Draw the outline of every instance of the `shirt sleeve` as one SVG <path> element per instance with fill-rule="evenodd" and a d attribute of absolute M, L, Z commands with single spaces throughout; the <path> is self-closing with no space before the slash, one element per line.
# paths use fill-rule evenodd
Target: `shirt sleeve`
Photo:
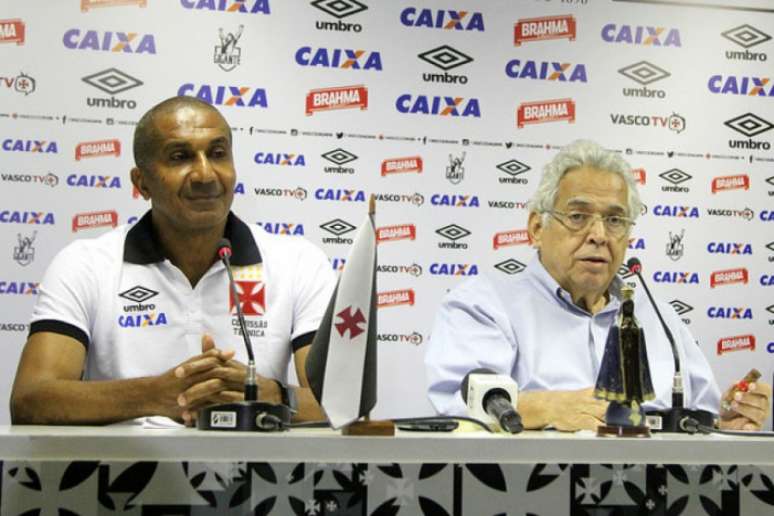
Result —
<path fill-rule="evenodd" d="M 476 368 L 488 368 L 499 374 L 511 375 L 517 356 L 517 344 L 500 299 L 488 279 L 483 275 L 469 280 L 453 290 L 445 297 L 437 313 L 425 356 L 425 361 L 428 383 L 428 397 L 438 413 L 445 415 L 465 415 L 466 407 L 460 392 L 460 385 L 467 373 Z"/>
<path fill-rule="evenodd" d="M 325 254 L 319 249 L 307 241 L 299 239 L 299 243 L 303 242 L 303 249 L 298 254 L 298 263 L 296 268 L 294 304 L 293 325 L 291 340 L 297 337 L 317 330 L 329 302 L 335 286 L 336 279 L 332 268 Z"/>

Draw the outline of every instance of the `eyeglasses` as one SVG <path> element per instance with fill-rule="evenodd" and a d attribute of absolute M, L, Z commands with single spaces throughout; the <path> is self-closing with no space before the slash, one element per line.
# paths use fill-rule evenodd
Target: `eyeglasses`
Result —
<path fill-rule="evenodd" d="M 588 230 L 597 219 L 601 219 L 604 225 L 606 232 L 612 237 L 617 239 L 623 237 L 635 223 L 632 219 L 618 215 L 604 215 L 579 211 L 563 212 L 556 210 L 547 210 L 544 212 L 551 215 L 566 228 L 573 232 L 579 232 Z"/>

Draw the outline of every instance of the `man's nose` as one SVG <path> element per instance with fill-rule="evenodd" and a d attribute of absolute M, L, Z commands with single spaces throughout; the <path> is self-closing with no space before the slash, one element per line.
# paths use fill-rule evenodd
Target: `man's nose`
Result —
<path fill-rule="evenodd" d="M 594 217 L 588 229 L 588 234 L 587 238 L 596 243 L 603 243 L 607 241 L 608 236 L 606 227 L 604 221 L 603 217 Z"/>
<path fill-rule="evenodd" d="M 198 152 L 194 161 L 193 179 L 203 183 L 214 181 L 216 177 L 215 171 L 206 153 L 204 152 Z"/>

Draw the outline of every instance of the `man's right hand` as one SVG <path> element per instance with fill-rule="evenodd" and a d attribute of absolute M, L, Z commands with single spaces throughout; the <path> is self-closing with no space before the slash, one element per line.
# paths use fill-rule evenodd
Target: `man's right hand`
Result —
<path fill-rule="evenodd" d="M 593 393 L 593 388 L 571 391 L 524 391 L 519 393 L 518 409 L 526 429 L 539 429 L 551 427 L 561 431 L 596 430 L 599 425 L 603 425 L 608 402 L 594 398 Z"/>

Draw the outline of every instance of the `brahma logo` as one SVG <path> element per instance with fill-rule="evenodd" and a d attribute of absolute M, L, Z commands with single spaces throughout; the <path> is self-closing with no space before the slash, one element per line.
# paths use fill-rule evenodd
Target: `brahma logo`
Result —
<path fill-rule="evenodd" d="M 717 177 L 712 179 L 711 192 L 714 194 L 720 191 L 734 190 L 738 189 L 749 190 L 750 184 L 750 180 L 748 174 L 741 174 L 737 175 Z"/>
<path fill-rule="evenodd" d="M 87 12 L 91 9 L 105 7 L 133 5 L 143 8 L 147 6 L 147 0 L 80 0 L 81 4 L 80 8 L 82 12 Z"/>
<path fill-rule="evenodd" d="M 366 87 L 362 85 L 355 85 L 311 90 L 306 97 L 305 115 L 310 116 L 315 112 L 324 111 L 329 111 L 343 109 L 355 109 L 366 110 L 368 106 L 368 91 Z"/>
<path fill-rule="evenodd" d="M 429 270 L 432 275 L 472 276 L 478 274 L 478 266 L 475 264 L 440 263 L 432 263 Z"/>
<path fill-rule="evenodd" d="M 267 233 L 282 235 L 304 235 L 304 227 L 302 223 L 271 222 L 257 222 L 257 224 L 263 228 Z"/>
<path fill-rule="evenodd" d="M 259 196 L 288 197 L 302 201 L 306 200 L 308 195 L 307 190 L 301 187 L 293 189 L 254 188 L 254 193 Z"/>
<path fill-rule="evenodd" d="M 366 200 L 364 190 L 342 189 L 318 188 L 315 192 L 315 197 L 317 200 L 351 202 L 363 202 Z"/>
<path fill-rule="evenodd" d="M 682 218 L 699 218 L 700 216 L 699 211 L 697 207 L 687 206 L 665 205 L 659 205 L 654 205 L 653 212 L 654 216 L 660 216 Z"/>
<path fill-rule="evenodd" d="M 378 243 L 401 240 L 416 240 L 416 228 L 414 224 L 404 224 L 402 225 L 395 225 L 378 228 L 376 232 L 376 239 Z"/>
<path fill-rule="evenodd" d="M 25 23 L 20 19 L 5 19 L 0 21 L 0 43 L 15 43 L 18 45 L 24 44 L 25 40 Z"/>
<path fill-rule="evenodd" d="M 472 116 L 477 118 L 481 117 L 479 102 L 478 98 L 472 98 L 466 99 L 462 97 L 435 96 L 417 95 L 415 97 L 407 93 L 399 96 L 396 100 L 396 108 L 398 112 L 403 113 L 419 114 L 443 116 L 464 117 Z"/>
<path fill-rule="evenodd" d="M 265 283 L 261 281 L 242 281 L 238 280 L 233 282 L 235 283 L 239 302 L 242 313 L 246 316 L 259 316 L 264 315 L 266 310 L 265 287 Z M 236 305 L 232 290 L 229 288 L 229 314 L 237 314 Z"/>
<path fill-rule="evenodd" d="M 80 187 L 107 188 L 121 188 L 120 178 L 116 176 L 86 175 L 72 174 L 67 177 L 66 181 L 69 186 Z"/>
<path fill-rule="evenodd" d="M 297 166 L 306 166 L 305 158 L 303 154 L 257 152 L 254 157 L 255 163 L 261 165 Z"/>
<path fill-rule="evenodd" d="M 251 107 L 259 106 L 263 108 L 268 108 L 266 92 L 264 88 L 255 88 L 239 86 L 224 86 L 222 85 L 212 86 L 205 84 L 198 87 L 191 83 L 187 83 L 180 86 L 177 93 L 179 95 L 185 95 L 194 96 L 207 103 L 220 106 Z"/>
<path fill-rule="evenodd" d="M 419 54 L 417 57 L 430 64 L 444 71 L 444 74 L 423 73 L 422 78 L 424 82 L 436 82 L 450 84 L 466 84 L 468 81 L 468 77 L 464 75 L 448 74 L 449 70 L 462 66 L 473 61 L 473 58 L 447 45 L 443 45 Z"/>
<path fill-rule="evenodd" d="M 441 9 L 437 10 L 427 9 L 419 9 L 415 7 L 407 7 L 400 13 L 400 21 L 404 26 L 434 28 L 448 30 L 485 31 L 483 15 L 479 12 L 460 11 Z"/>
<path fill-rule="evenodd" d="M 712 254 L 744 255 L 753 255 L 751 244 L 747 243 L 729 242 L 710 242 L 707 246 L 707 251 Z"/>
<path fill-rule="evenodd" d="M 315 27 L 319 30 L 329 30 L 347 32 L 351 31 L 358 33 L 362 31 L 362 27 L 360 24 L 343 22 L 341 19 L 361 12 L 369 8 L 362 3 L 356 0 L 314 0 L 311 5 L 324 12 L 338 19 L 338 22 L 330 22 L 316 21 Z"/>
<path fill-rule="evenodd" d="M 632 169 L 632 175 L 636 183 L 642 185 L 646 185 L 646 170 L 642 168 Z"/>
<path fill-rule="evenodd" d="M 2 143 L 1 149 L 8 152 L 26 152 L 33 153 L 54 154 L 58 154 L 58 147 L 55 141 L 38 140 L 10 139 L 5 139 Z"/>
<path fill-rule="evenodd" d="M 59 177 L 52 173 L 50 173 L 43 175 L 19 174 L 8 174 L 2 173 L 0 177 L 3 181 L 13 182 L 34 183 L 38 183 L 52 187 L 58 186 L 59 181 Z"/>
<path fill-rule="evenodd" d="M 80 29 L 74 28 L 66 31 L 63 36 L 63 44 L 67 49 L 89 50 L 143 54 L 157 54 L 154 34 L 140 34 L 133 32 L 122 32 L 87 30 L 82 33 Z"/>
<path fill-rule="evenodd" d="M 323 237 L 321 242 L 328 244 L 345 244 L 350 245 L 353 243 L 353 239 L 349 238 L 343 238 L 340 236 L 353 231 L 357 228 L 346 221 L 337 218 L 324 223 L 319 226 L 322 229 L 336 236 L 334 237 Z"/>
<path fill-rule="evenodd" d="M 0 223 L 32 224 L 37 225 L 55 225 L 54 213 L 49 212 L 15 211 L 13 210 L 4 210 L 0 212 Z"/>
<path fill-rule="evenodd" d="M 343 167 L 342 165 L 353 162 L 359 157 L 350 152 L 341 148 L 338 148 L 322 154 L 321 157 L 336 165 L 335 167 L 327 166 L 323 169 L 325 173 L 348 174 L 355 174 L 355 169 L 351 167 Z"/>
<path fill-rule="evenodd" d="M 143 82 L 115 68 L 110 68 L 82 78 L 82 81 L 112 96 L 107 98 L 91 97 L 87 97 L 87 105 L 93 107 L 102 107 L 124 109 L 132 109 L 136 108 L 137 104 L 135 100 L 117 99 L 113 96 L 131 89 L 141 86 Z"/>
<path fill-rule="evenodd" d="M 552 81 L 569 82 L 587 82 L 587 76 L 586 69 L 584 64 L 576 64 L 555 62 L 535 61 L 528 60 L 523 62 L 518 59 L 513 59 L 506 64 L 505 72 L 508 77 L 516 79 L 523 79 L 525 78 Z"/>
<path fill-rule="evenodd" d="M 415 331 L 410 334 L 381 334 L 381 333 L 377 335 L 377 341 L 381 342 L 385 342 L 402 343 L 411 344 L 417 346 L 421 345 L 423 341 L 423 335 Z"/>
<path fill-rule="evenodd" d="M 233 12 L 249 14 L 270 14 L 270 7 L 269 0 L 181 0 L 181 7 L 188 9 L 227 12 Z"/>
<path fill-rule="evenodd" d="M 512 258 L 507 259 L 494 265 L 494 268 L 506 274 L 511 275 L 517 274 L 522 272 L 526 267 L 526 265 Z"/>
<path fill-rule="evenodd" d="M 435 206 L 464 207 L 479 207 L 479 200 L 477 196 L 473 195 L 459 195 L 437 194 L 433 194 L 431 197 L 431 204 Z"/>
<path fill-rule="evenodd" d="M 514 159 L 496 165 L 497 169 L 509 175 L 511 177 L 501 177 L 497 180 L 502 184 L 527 184 L 528 180 L 524 178 L 516 177 L 530 170 L 532 168 Z"/>
<path fill-rule="evenodd" d="M 619 73 L 632 80 L 640 84 L 642 88 L 623 88 L 622 95 L 629 97 L 652 98 L 665 98 L 667 93 L 663 90 L 655 89 L 650 89 L 646 87 L 652 83 L 661 80 L 670 76 L 671 74 L 655 65 L 646 61 L 641 61 L 625 67 L 618 70 Z"/>
<path fill-rule="evenodd" d="M 730 269 L 712 272 L 710 276 L 710 287 L 714 288 L 718 286 L 733 284 L 747 284 L 749 280 L 749 274 L 746 268 L 738 268 L 734 269 Z"/>
<path fill-rule="evenodd" d="M 747 307 L 734 307 L 710 306 L 707 311 L 707 317 L 714 319 L 740 319 L 753 320 L 753 315 L 751 309 Z"/>
<path fill-rule="evenodd" d="M 89 158 L 105 156 L 109 156 L 120 157 L 121 153 L 121 144 L 119 140 L 115 139 L 110 139 L 108 140 L 103 140 L 79 143 L 75 149 L 75 160 L 79 161 L 84 158 Z"/>
<path fill-rule="evenodd" d="M 457 240 L 467 237 L 471 234 L 468 230 L 455 224 L 451 224 L 435 230 L 435 232 L 450 241 L 448 242 L 439 242 L 437 247 L 444 249 L 467 249 L 469 244 L 457 242 Z"/>
<path fill-rule="evenodd" d="M 768 150 L 772 147 L 768 141 L 755 141 L 752 138 L 761 134 L 774 128 L 774 124 L 752 113 L 749 112 L 726 121 L 723 124 L 748 138 L 748 140 L 729 140 L 728 144 L 730 148 L 739 148 L 755 150 L 761 149 Z"/>
<path fill-rule="evenodd" d="M 767 54 L 763 53 L 750 52 L 749 48 L 770 40 L 771 36 L 748 24 L 744 24 L 721 33 L 722 36 L 745 49 L 744 51 L 736 51 L 726 50 L 725 55 L 727 59 L 734 60 L 757 61 L 763 62 L 767 60 Z"/>
<path fill-rule="evenodd" d="M 679 185 L 693 178 L 691 175 L 677 168 L 673 168 L 662 173 L 658 176 L 671 184 L 671 186 L 662 186 L 661 190 L 665 192 L 689 192 L 689 188 Z"/>
<path fill-rule="evenodd" d="M 355 50 L 349 49 L 329 49 L 321 47 L 316 49 L 308 46 L 299 47 L 295 55 L 296 62 L 302 66 L 349 69 L 354 70 L 374 70 L 379 71 L 383 70 L 381 56 L 378 51 Z"/>
<path fill-rule="evenodd" d="M 381 176 L 384 177 L 391 174 L 404 173 L 422 173 L 423 169 L 423 162 L 421 156 L 411 156 L 413 157 L 397 158 L 384 160 L 381 165 Z"/>
<path fill-rule="evenodd" d="M 774 96 L 774 85 L 768 77 L 727 76 L 719 75 L 714 75 L 709 78 L 708 85 L 709 92 L 720 94 L 727 94 L 753 96 Z"/>
<path fill-rule="evenodd" d="M 575 120 L 575 102 L 571 99 L 558 99 L 556 100 L 535 101 L 520 104 L 517 109 L 516 120 L 517 128 L 523 128 L 525 125 L 561 121 L 566 121 L 573 124 Z"/>
<path fill-rule="evenodd" d="M 615 125 L 637 126 L 644 127 L 654 127 L 668 129 L 679 134 L 685 130 L 686 126 L 685 118 L 680 115 L 673 112 L 670 116 L 646 115 L 616 114 L 610 114 L 611 122 Z"/>
<path fill-rule="evenodd" d="M 514 45 L 519 46 L 525 42 L 565 38 L 572 42 L 576 39 L 577 26 L 575 18 L 571 15 L 555 16 L 521 19 L 514 25 Z"/>
<path fill-rule="evenodd" d="M 101 227 L 116 227 L 118 223 L 118 213 L 114 210 L 106 210 L 108 211 L 92 212 L 75 215 L 72 220 L 72 232 L 76 232 L 85 229 Z"/>
<path fill-rule="evenodd" d="M 405 289 L 403 290 L 396 290 L 378 293 L 377 296 L 377 304 L 378 308 L 390 307 L 391 306 L 406 305 L 413 306 L 415 302 L 415 293 L 413 289 Z"/>
<path fill-rule="evenodd" d="M 136 328 L 158 326 L 167 325 L 168 323 L 165 312 L 161 312 L 157 314 L 150 312 L 152 313 L 143 314 L 121 315 L 118 318 L 118 323 L 121 328 Z"/>
<path fill-rule="evenodd" d="M 753 210 L 749 208 L 739 209 L 728 209 L 708 208 L 707 211 L 708 215 L 713 216 L 732 217 L 736 217 L 741 218 L 745 220 L 750 221 L 754 218 L 755 214 Z"/>
<path fill-rule="evenodd" d="M 683 284 L 699 284 L 699 278 L 698 273 L 692 272 L 659 271 L 653 273 L 653 281 L 660 283 Z"/>
<path fill-rule="evenodd" d="M 403 265 L 397 265 L 381 264 L 377 266 L 377 272 L 384 273 L 402 273 L 409 274 L 415 277 L 418 277 L 422 275 L 423 271 L 422 267 L 415 263 L 409 266 Z"/>
<path fill-rule="evenodd" d="M 531 241 L 528 232 L 525 228 L 520 230 L 513 230 L 496 233 L 493 238 L 493 249 L 496 250 L 502 247 L 529 244 Z"/>
<path fill-rule="evenodd" d="M 399 202 L 412 204 L 418 207 L 424 205 L 425 199 L 423 195 L 419 193 L 415 193 L 413 194 L 375 194 L 375 200 L 383 202 Z"/>
<path fill-rule="evenodd" d="M 755 350 L 756 338 L 752 335 L 741 335 L 739 336 L 720 338 L 717 343 L 717 354 L 720 355 L 727 352 L 747 350 L 753 351 Z"/>
<path fill-rule="evenodd" d="M 663 27 L 637 26 L 624 25 L 618 26 L 615 24 L 611 23 L 603 26 L 601 36 L 604 41 L 612 43 L 622 43 L 648 46 L 681 47 L 680 31 L 675 28 L 668 29 Z"/>
<path fill-rule="evenodd" d="M 33 282 L 5 281 L 0 281 L 0 294 L 17 295 L 37 295 L 39 292 L 39 283 Z"/>

